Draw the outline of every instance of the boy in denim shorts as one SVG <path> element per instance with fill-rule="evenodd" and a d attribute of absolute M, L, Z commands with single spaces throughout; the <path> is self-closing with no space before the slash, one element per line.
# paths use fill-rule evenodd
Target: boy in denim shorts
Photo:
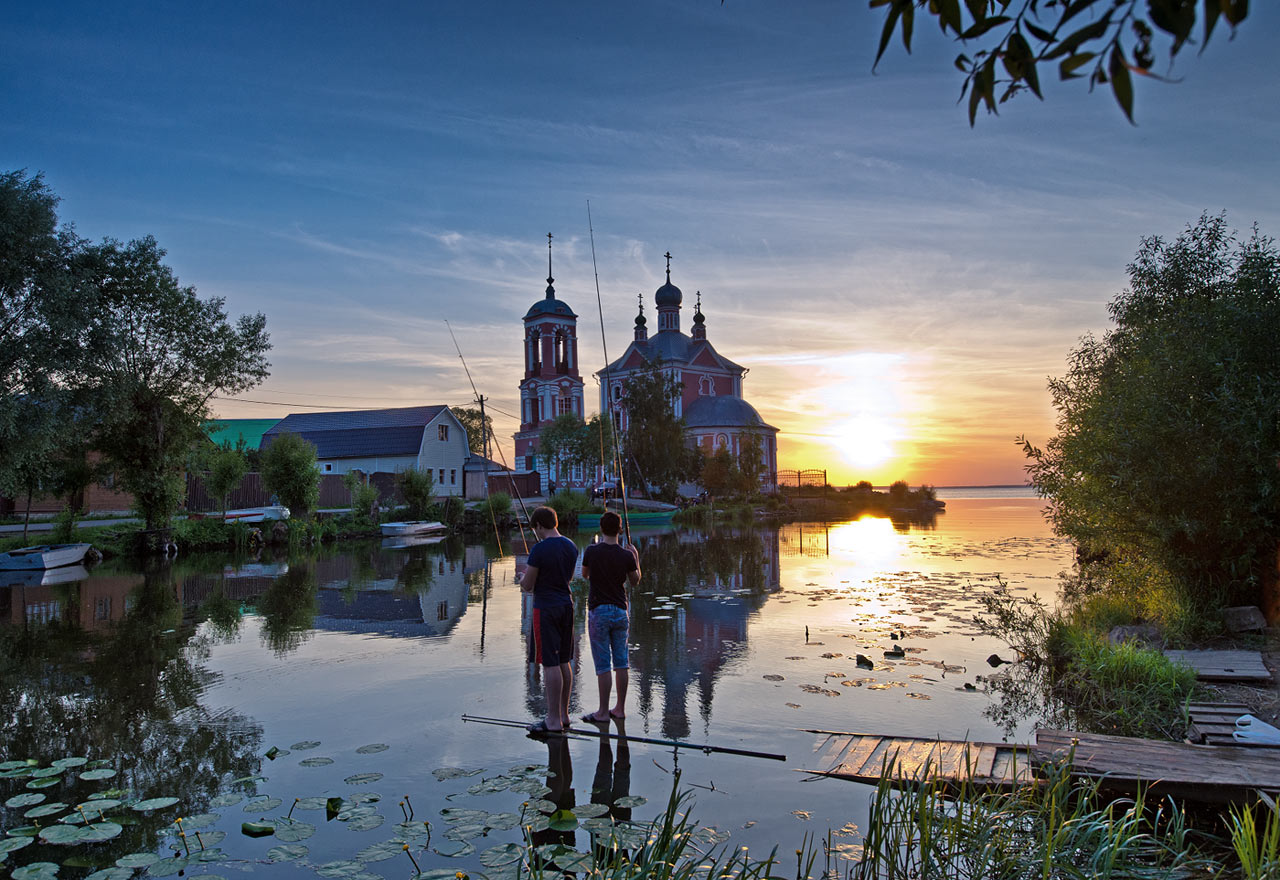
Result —
<path fill-rule="evenodd" d="M 601 516 L 601 541 L 588 547 L 583 553 L 582 574 L 590 583 L 588 598 L 588 634 L 598 682 L 599 706 L 598 711 L 583 716 L 583 721 L 605 725 L 611 717 L 623 719 L 628 679 L 628 658 L 627 643 L 629 632 L 628 585 L 637 585 L 641 576 L 638 553 L 634 545 L 623 547 L 618 540 L 621 524 L 619 515 L 609 510 Z M 611 670 L 617 686 L 617 703 L 610 709 Z"/>

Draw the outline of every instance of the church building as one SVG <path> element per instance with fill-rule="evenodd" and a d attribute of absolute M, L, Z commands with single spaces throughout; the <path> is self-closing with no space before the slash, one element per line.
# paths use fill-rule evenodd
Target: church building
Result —
<path fill-rule="evenodd" d="M 521 401 L 520 428 L 514 435 L 516 468 L 540 472 L 541 492 L 547 493 L 551 477 L 546 463 L 538 456 L 538 439 L 543 428 L 560 415 L 571 414 L 585 420 L 583 382 L 579 371 L 576 326 L 577 317 L 567 304 L 556 298 L 551 268 L 551 234 L 548 234 L 548 275 L 545 296 L 533 304 L 524 317 L 524 377 L 519 385 Z M 593 482 L 594 475 L 582 474 L 580 466 L 561 476 L 556 489 L 584 487 Z"/>
<path fill-rule="evenodd" d="M 682 290 L 671 282 L 670 253 L 666 254 L 666 283 L 656 291 L 657 333 L 650 338 L 642 299 L 635 323 L 634 338 L 622 355 L 597 374 L 601 389 L 601 411 L 609 411 L 622 431 L 627 430 L 626 413 L 622 403 L 628 379 L 658 359 L 682 390 L 673 403 L 676 416 L 684 418 L 688 440 L 708 454 L 727 447 L 735 457 L 739 456 L 743 436 L 754 435 L 759 438 L 765 465 L 764 488 L 771 489 L 776 483 L 778 429 L 764 422 L 756 410 L 743 397 L 743 379 L 748 370 L 718 353 L 707 337 L 706 317 L 702 312 L 699 292 L 690 336 L 681 331 Z"/>

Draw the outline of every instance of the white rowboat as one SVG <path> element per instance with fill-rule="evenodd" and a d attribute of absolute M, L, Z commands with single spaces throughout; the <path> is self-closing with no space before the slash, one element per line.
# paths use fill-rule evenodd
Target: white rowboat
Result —
<path fill-rule="evenodd" d="M 0 554 L 0 570 L 39 570 L 79 564 L 92 546 L 88 543 L 76 543 L 74 544 L 44 545 L 24 548 Z"/>
<path fill-rule="evenodd" d="M 388 537 L 400 537 L 410 535 L 419 535 L 447 531 L 446 526 L 438 521 L 406 521 L 402 522 L 390 522 L 381 524 L 381 534 Z"/>

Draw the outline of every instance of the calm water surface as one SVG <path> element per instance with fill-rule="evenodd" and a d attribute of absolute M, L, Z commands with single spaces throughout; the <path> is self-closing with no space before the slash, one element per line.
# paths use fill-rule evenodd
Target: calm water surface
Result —
<path fill-rule="evenodd" d="M 395 837 L 406 793 L 418 819 L 433 821 L 432 849 L 418 856 L 420 867 L 478 870 L 482 851 L 518 837 L 518 831 L 458 828 L 439 814 L 446 808 L 518 813 L 523 802 L 546 795 L 562 806 L 592 802 L 592 788 L 648 799 L 628 812 L 648 820 L 664 805 L 676 769 L 696 794 L 696 817 L 762 855 L 775 844 L 789 854 L 805 834 L 864 824 L 868 788 L 795 772 L 815 766 L 813 729 L 998 739 L 1007 731 L 983 713 L 992 705 L 978 677 L 992 673 L 984 659 L 1007 648 L 978 634 L 972 623 L 979 595 L 1001 579 L 1016 593 L 1053 599 L 1058 573 L 1071 565 L 1070 548 L 1050 534 L 1033 497 L 950 498 L 946 512 L 923 526 L 872 518 L 837 524 L 790 524 L 778 530 L 665 531 L 637 535 L 645 577 L 634 595 L 628 734 L 785 754 L 786 762 L 577 739 L 539 742 L 514 729 L 461 721 L 464 714 L 530 721 L 542 712 L 541 679 L 525 662 L 528 613 L 516 583 L 521 557 L 510 547 L 451 544 L 394 549 L 372 544 L 307 556 L 239 562 L 193 558 L 141 572 L 108 563 L 74 584 L 0 586 L 0 761 L 78 756 L 109 761 L 116 778 L 82 782 L 73 767 L 43 794 L 72 805 L 105 788 L 129 789 L 135 797 L 178 796 L 180 806 L 136 816 L 118 839 L 88 847 L 31 846 L 9 855 L 5 867 L 84 856 L 85 866 L 63 866 L 61 877 L 80 877 L 136 850 L 168 854 L 166 828 L 175 816 L 205 814 L 203 833 L 226 831 L 220 846 L 230 860 L 186 865 L 185 874 L 226 876 L 245 870 L 304 878 L 331 861 L 360 857 L 361 865 L 331 867 L 333 876 L 408 877 L 414 870 L 405 855 L 375 861 L 368 847 Z M 284 815 L 297 797 L 372 795 L 362 821 L 326 821 L 324 812 L 295 810 L 294 816 L 319 827 L 296 860 L 269 863 L 267 853 L 282 840 L 243 837 L 240 822 Z M 573 703 L 578 715 L 595 707 L 595 680 L 581 623 L 579 646 L 586 660 Z M 529 781 L 513 791 L 482 781 L 530 764 Z M 0 807 L 4 829 L 30 823 L 26 806 Z M 0 802 L 31 790 L 21 778 L 0 778 Z M 906 660 L 885 661 L 884 650 L 906 645 Z M 562 838 L 584 850 L 589 834 L 580 830 Z M 236 801 L 236 795 L 280 797 L 282 803 Z M 876 660 L 874 671 L 855 666 L 858 652 Z M 272 746 L 289 753 L 264 758 Z"/>

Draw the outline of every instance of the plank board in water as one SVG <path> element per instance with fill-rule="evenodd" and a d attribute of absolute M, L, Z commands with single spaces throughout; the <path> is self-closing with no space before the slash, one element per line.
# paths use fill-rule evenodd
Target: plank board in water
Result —
<path fill-rule="evenodd" d="M 1260 651 L 1174 650 L 1165 650 L 1164 655 L 1172 660 L 1185 663 L 1195 669 L 1198 680 L 1215 681 L 1270 681 L 1272 677 L 1270 671 L 1265 667 Z"/>
<path fill-rule="evenodd" d="M 830 765 L 844 775 L 856 775 L 867 759 L 876 749 L 883 738 L 876 736 L 863 736 L 857 738 L 849 748 Z"/>
<path fill-rule="evenodd" d="M 837 753 L 825 748 L 827 741 L 819 742 L 827 762 L 818 773 L 872 783 L 878 781 L 889 767 L 894 779 L 917 779 L 926 777 L 949 786 L 955 786 L 972 779 L 981 785 L 1009 786 L 1014 783 L 1013 767 L 1017 763 L 1019 780 L 1030 781 L 1030 762 L 1024 746 L 1017 762 L 1012 759 L 1017 746 L 940 740 L 917 737 L 882 737 L 867 735 L 852 735 L 843 752 Z M 999 769 L 993 771 L 993 764 L 999 764 Z"/>
<path fill-rule="evenodd" d="M 993 766 L 999 750 L 996 745 L 986 744 L 980 744 L 978 756 L 973 769 L 973 773 L 976 778 L 990 778 L 993 774 Z"/>

